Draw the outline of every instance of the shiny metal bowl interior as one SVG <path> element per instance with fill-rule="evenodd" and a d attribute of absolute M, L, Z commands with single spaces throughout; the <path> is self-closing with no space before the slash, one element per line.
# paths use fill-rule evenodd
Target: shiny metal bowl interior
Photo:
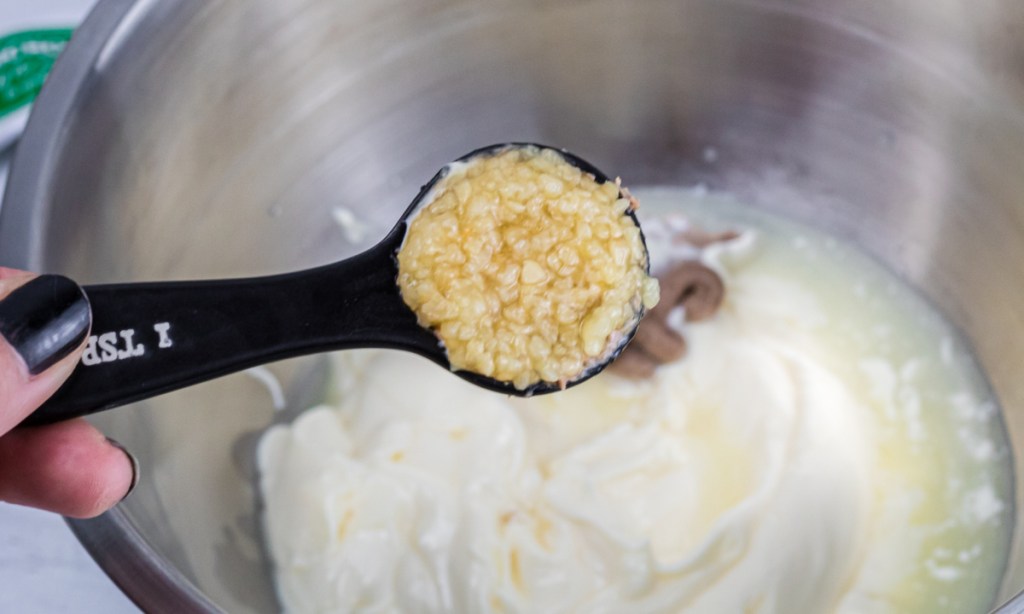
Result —
<path fill-rule="evenodd" d="M 102 0 L 62 58 L 43 94 L 18 153 L 0 221 L 0 262 L 69 274 L 88 282 L 268 274 L 325 263 L 353 253 L 380 238 L 422 182 L 447 161 L 486 143 L 523 139 L 565 146 L 634 184 L 704 184 L 855 240 L 927 294 L 969 337 L 1003 404 L 1012 441 L 1024 451 L 1024 5 L 1016 0 L 908 0 L 897 2 L 846 0 L 451 0 L 445 2 L 324 0 Z M 114 513 L 73 527 L 110 575 L 147 610 L 276 611 L 268 569 L 258 538 L 251 461 L 253 437 L 274 418 L 269 396 L 254 379 L 239 374 L 96 419 L 139 456 L 145 473 L 137 493 Z M 366 239 L 353 244 L 331 217 L 339 205 L 354 211 L 371 226 Z M 1001 598 L 1024 586 L 1020 529 Z M 272 367 L 288 389 L 317 362 L 305 358 Z"/>

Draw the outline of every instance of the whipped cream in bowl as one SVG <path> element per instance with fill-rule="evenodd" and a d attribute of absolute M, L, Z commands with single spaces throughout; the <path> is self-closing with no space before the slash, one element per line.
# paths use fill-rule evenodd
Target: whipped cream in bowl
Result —
<path fill-rule="evenodd" d="M 447 376 L 419 357 L 387 351 L 355 351 L 336 355 L 329 403 L 267 431 L 258 450 L 265 532 L 283 608 L 290 612 L 827 612 L 986 611 L 1005 560 L 1012 512 L 1008 448 L 994 404 L 979 372 L 951 329 L 926 303 L 857 251 L 799 226 L 740 214 L 742 210 L 675 191 L 637 191 L 654 273 L 685 260 L 698 260 L 721 276 L 727 293 L 714 316 L 698 322 L 674 322 L 686 341 L 686 355 L 638 381 L 606 373 L 565 392 L 531 399 L 498 396 Z M 686 223 L 676 212 L 683 205 L 689 219 L 742 231 L 738 237 L 699 249 L 672 242 Z"/>

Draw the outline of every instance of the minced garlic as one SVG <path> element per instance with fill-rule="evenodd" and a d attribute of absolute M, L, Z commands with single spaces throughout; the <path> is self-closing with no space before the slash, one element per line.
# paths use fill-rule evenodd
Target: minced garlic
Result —
<path fill-rule="evenodd" d="M 562 384 L 578 379 L 618 349 L 643 312 L 658 302 L 658 282 L 648 275 L 648 259 L 638 225 L 627 213 L 635 204 L 612 182 L 598 183 L 594 177 L 572 165 L 554 150 L 527 146 L 504 149 L 457 164 L 435 186 L 411 221 L 400 253 L 398 282 L 404 301 L 416 313 L 420 324 L 433 330 L 444 344 L 453 370 L 468 370 L 524 389 L 541 381 Z"/>

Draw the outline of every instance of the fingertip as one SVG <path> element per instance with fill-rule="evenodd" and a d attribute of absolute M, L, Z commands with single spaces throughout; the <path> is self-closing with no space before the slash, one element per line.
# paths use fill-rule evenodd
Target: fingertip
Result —
<path fill-rule="evenodd" d="M 88 298 L 82 287 L 67 277 L 47 274 L 35 277 L 13 288 L 5 288 L 7 295 L 0 297 L 0 335 L 20 357 L 32 376 L 39 375 L 75 353 L 86 338 L 91 327 L 92 313 Z"/>
<path fill-rule="evenodd" d="M 74 518 L 91 518 L 103 513 L 124 499 L 137 481 L 138 474 L 136 461 L 120 444 L 112 443 L 86 421 L 79 419 L 46 426 L 18 429 L 0 438 L 0 499 L 13 503 L 40 508 Z"/>
<path fill-rule="evenodd" d="M 106 439 L 107 443 L 119 451 L 127 458 L 131 472 L 128 486 L 119 502 L 127 498 L 135 489 L 139 481 L 141 472 L 139 463 L 136 457 L 121 443 L 107 436 Z"/>
<path fill-rule="evenodd" d="M 5 432 L 20 422 L 56 391 L 75 369 L 87 344 L 92 318 L 91 308 L 83 289 L 70 279 L 56 275 L 37 276 L 9 269 L 0 269 L 0 433 Z"/>

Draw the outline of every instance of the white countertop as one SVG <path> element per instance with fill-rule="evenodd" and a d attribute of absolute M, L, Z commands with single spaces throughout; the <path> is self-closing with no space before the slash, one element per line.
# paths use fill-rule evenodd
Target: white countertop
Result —
<path fill-rule="evenodd" d="M 19 506 L 0 503 L 0 612 L 27 614 L 46 614 L 62 612 L 115 614 L 134 613 L 139 611 L 102 572 L 78 542 L 60 516 Z"/>
<path fill-rule="evenodd" d="M 139 612 L 94 562 L 76 539 L 60 516 L 0 502 L 0 612 L 24 614 L 46 614 L 62 612 L 117 614 Z M 30 2 L 0 2 L 0 35 L 15 29 L 42 26 L 66 26 L 78 23 L 94 0 L 34 0 Z M 6 177 L 6 162 L 0 159 L 0 197 Z"/>

